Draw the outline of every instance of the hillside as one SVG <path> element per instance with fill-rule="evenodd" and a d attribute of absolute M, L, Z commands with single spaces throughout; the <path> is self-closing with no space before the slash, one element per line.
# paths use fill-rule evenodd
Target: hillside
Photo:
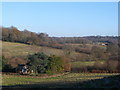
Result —
<path fill-rule="evenodd" d="M 14 67 L 18 66 L 17 65 L 17 64 L 21 64 L 26 63 L 27 59 L 26 61 L 26 57 L 30 54 L 32 54 L 36 52 L 43 52 L 48 55 L 53 55 L 62 56 L 66 55 L 66 52 L 69 52 L 63 49 L 56 49 L 54 48 L 41 46 L 31 45 L 19 43 L 10 42 L 0 41 L 1 44 L 2 42 L 2 47 L 0 47 L 0 50 L 2 50 L 2 54 L 7 58 L 8 58 L 10 64 Z M 92 66 L 94 65 L 95 61 L 84 61 L 87 60 L 88 56 L 88 54 L 83 53 L 79 53 L 72 51 L 71 52 L 69 55 L 69 56 L 71 60 L 71 61 L 75 61 L 70 63 L 72 63 L 72 67 L 77 67 L 77 68 L 81 66 L 83 67 Z"/>
<path fill-rule="evenodd" d="M 65 54 L 67 52 L 61 49 L 58 49 L 47 47 L 33 45 L 29 45 L 25 44 L 17 43 L 10 42 L 0 41 L 1 44 L 2 42 L 2 47 L 0 47 L 0 50 L 2 50 L 2 55 L 3 55 L 7 58 L 9 58 L 9 62 L 13 65 L 11 66 L 16 66 L 17 63 L 26 63 L 26 60 L 25 60 L 27 56 L 27 55 L 37 52 L 43 52 L 48 55 L 51 55 L 64 56 Z M 70 57 L 73 59 L 77 59 L 75 58 L 79 55 L 83 55 L 82 54 L 74 52 L 73 51 L 70 55 Z"/>
<path fill-rule="evenodd" d="M 8 42 L 0 41 L 1 44 L 2 42 L 2 49 L 3 55 L 4 55 L 9 58 L 14 57 L 24 57 L 28 55 L 29 54 L 31 54 L 37 52 L 43 52 L 47 54 L 48 55 L 52 54 L 59 55 L 63 55 L 63 51 L 58 49 L 56 49 L 45 47 L 38 46 L 32 45 L 23 44 L 19 43 Z"/>

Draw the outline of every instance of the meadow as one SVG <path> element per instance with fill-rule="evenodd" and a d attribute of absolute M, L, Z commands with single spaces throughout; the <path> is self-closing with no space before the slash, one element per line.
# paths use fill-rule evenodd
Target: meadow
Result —
<path fill-rule="evenodd" d="M 19 43 L 10 42 L 0 41 L 1 44 L 2 42 L 2 47 L 0 47 L 0 50 L 2 50 L 2 55 L 3 55 L 7 58 L 16 58 L 20 57 L 21 58 L 25 58 L 30 54 L 32 54 L 38 52 L 43 52 L 48 55 L 52 55 L 63 56 L 65 55 L 65 51 L 61 49 L 56 49 L 54 48 L 41 46 L 31 45 Z M 85 66 L 90 66 L 94 65 L 94 61 L 88 62 L 90 61 L 83 61 L 85 62 L 80 61 L 76 61 L 71 63 L 73 67 L 78 67 L 82 65 Z M 20 59 L 19 61 L 19 59 L 16 61 L 12 59 L 10 59 L 9 62 L 12 66 L 17 66 L 13 64 L 16 63 L 24 63 L 27 61 Z M 77 58 L 77 59 L 81 59 L 76 57 L 79 55 L 81 55 L 79 56 L 83 55 L 83 53 L 79 53 L 72 51 L 74 52 L 71 52 L 70 56 L 73 60 Z"/>
<path fill-rule="evenodd" d="M 118 88 L 120 85 L 120 81 L 119 83 L 120 77 L 120 75 L 117 73 L 65 73 L 63 74 L 58 75 L 44 76 L 46 75 L 40 76 L 28 76 L 12 75 L 5 75 L 3 74 L 2 78 L 2 82 L 3 88 L 6 87 L 20 88 L 24 87 L 33 88 L 93 88 L 91 87 L 98 88 L 107 87 L 111 88 L 116 87 Z"/>
<path fill-rule="evenodd" d="M 96 61 L 78 61 L 70 63 L 72 64 L 72 68 L 73 67 L 86 66 L 84 67 L 89 66 L 93 66 L 95 62 Z"/>
<path fill-rule="evenodd" d="M 2 42 L 2 49 L 3 55 L 6 55 L 6 57 L 24 57 L 28 55 L 29 54 L 30 54 L 41 51 L 42 52 L 43 52 L 49 55 L 52 54 L 60 55 L 63 54 L 63 51 L 58 49 L 48 48 L 49 47 L 44 47 L 33 45 L 31 45 L 19 43 L 8 42 L 0 41 L 1 44 Z"/>

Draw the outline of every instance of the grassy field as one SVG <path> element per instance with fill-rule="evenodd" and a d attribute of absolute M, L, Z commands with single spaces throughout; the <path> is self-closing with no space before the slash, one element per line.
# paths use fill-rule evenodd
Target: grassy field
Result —
<path fill-rule="evenodd" d="M 75 67 L 86 66 L 84 67 L 89 66 L 93 66 L 95 62 L 96 61 L 78 61 L 70 63 L 72 64 L 72 67 Z"/>
<path fill-rule="evenodd" d="M 61 56 L 65 54 L 63 50 L 51 48 L 49 47 L 44 47 L 32 45 L 29 45 L 20 43 L 16 43 L 10 42 L 0 41 L 0 45 L 2 42 L 2 47 L 0 47 L 0 50 L 2 50 L 2 54 L 6 57 L 8 58 L 15 57 L 23 57 L 23 58 L 27 56 L 29 54 L 31 54 L 37 52 L 43 52 L 48 55 L 55 54 L 53 55 Z M 90 61 L 83 61 L 85 62 L 81 61 L 76 61 L 71 63 L 72 65 L 72 67 L 77 67 L 84 66 L 84 67 L 88 66 L 92 66 L 94 65 L 94 61 L 88 62 Z M 74 60 L 77 56 L 77 55 L 81 55 L 79 56 L 83 55 L 83 53 L 79 53 L 73 52 L 72 51 L 71 56 Z M 15 60 L 11 60 L 10 62 L 12 65 L 13 66 L 17 66 L 13 63 L 19 63 L 17 62 L 21 63 L 25 63 L 27 61 L 23 60 L 19 61 L 16 62 Z"/>
<path fill-rule="evenodd" d="M 46 77 L 34 76 L 27 76 L 11 75 L 3 75 L 2 81 L 2 85 L 5 87 L 20 87 L 37 88 L 87 88 L 85 87 L 89 88 L 93 87 L 97 88 L 104 87 L 119 87 L 120 83 L 120 81 L 119 83 L 120 78 L 119 74 L 111 73 L 113 74 L 107 73 L 108 74 L 104 73 L 93 73 L 95 74 L 91 73 L 66 73 L 66 74 L 58 76 L 53 77 L 49 76 L 48 77 L 44 76 Z"/>
<path fill-rule="evenodd" d="M 93 66 L 95 62 L 96 61 L 78 61 L 70 63 L 72 64 L 72 67 L 76 67 L 76 68 L 81 66 L 82 67 Z M 99 61 L 99 63 L 103 64 L 104 63 L 106 62 L 104 61 Z"/>
<path fill-rule="evenodd" d="M 44 47 L 32 45 L 30 45 L 19 43 L 10 42 L 0 41 L 0 45 L 2 42 L 2 47 L 0 47 L 0 50 L 2 50 L 2 53 L 5 57 L 9 58 L 16 57 L 23 57 L 23 58 L 30 54 L 37 52 L 43 52 L 48 55 L 49 55 L 53 54 L 51 55 L 63 56 L 65 54 L 64 50 L 56 49 L 48 47 Z M 81 53 L 72 52 L 70 56 L 70 57 L 74 59 L 78 56 L 76 55 L 84 55 Z M 80 63 L 81 66 L 81 64 L 85 64 L 88 62 L 85 63 L 83 62 L 76 62 L 74 63 L 73 64 L 74 67 L 76 63 L 77 63 L 77 65 L 78 67 Z M 13 60 L 9 62 L 13 64 L 15 61 L 16 60 Z M 26 62 L 24 60 L 22 61 L 17 61 L 20 62 Z M 89 62 L 91 63 L 87 63 L 91 65 L 92 62 Z"/>
<path fill-rule="evenodd" d="M 1 44 L 2 42 L 2 49 L 0 48 L 2 51 L 4 56 L 5 54 L 7 58 L 8 57 L 23 57 L 28 55 L 29 54 L 35 53 L 36 52 L 40 52 L 40 51 L 45 53 L 49 55 L 52 54 L 58 55 L 62 55 L 63 53 L 63 51 L 58 49 L 51 48 L 38 46 L 32 45 L 30 45 L 19 43 L 8 42 L 0 41 Z"/>
<path fill-rule="evenodd" d="M 43 52 L 48 55 L 52 55 L 50 54 L 54 55 L 61 56 L 65 55 L 65 51 L 61 49 L 57 49 L 48 47 L 38 46 L 34 45 L 30 45 L 19 43 L 10 42 L 0 41 L 0 45 L 2 42 L 2 47 L 0 47 L 0 51 L 1 50 L 3 55 L 9 58 L 12 57 L 25 57 L 29 54 L 31 54 L 37 52 Z M 78 53 L 73 51 L 72 53 L 71 51 L 71 57 L 75 58 L 77 55 L 81 55 L 81 53 Z"/>

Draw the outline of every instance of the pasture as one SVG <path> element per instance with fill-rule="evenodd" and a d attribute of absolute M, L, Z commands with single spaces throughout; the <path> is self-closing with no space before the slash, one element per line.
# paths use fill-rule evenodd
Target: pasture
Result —
<path fill-rule="evenodd" d="M 27 56 L 27 55 L 32 54 L 36 52 L 43 52 L 48 55 L 52 55 L 63 56 L 65 55 L 65 51 L 61 49 L 57 49 L 48 47 L 38 46 L 34 45 L 30 45 L 19 43 L 10 42 L 0 41 L 0 44 L 2 44 L 2 47 L 0 47 L 1 52 L 2 50 L 2 55 L 3 55 L 7 58 L 9 58 L 9 63 L 13 66 L 15 67 L 16 65 L 16 63 L 26 63 L 26 60 L 25 60 Z M 79 54 L 80 56 L 84 54 L 82 53 L 78 53 L 73 51 L 70 55 L 70 56 L 72 59 L 72 60 L 76 59 Z M 78 63 L 77 66 L 79 66 L 79 63 L 78 62 L 74 62 L 73 65 L 73 66 L 77 63 Z M 20 58 L 18 57 L 23 58 L 19 60 L 18 58 Z M 92 65 L 92 61 L 91 63 L 88 64 Z M 84 62 L 79 62 L 82 63 L 84 64 Z M 1 53 L 0 55 L 1 57 Z M 15 59 L 12 59 L 13 58 Z"/>
<path fill-rule="evenodd" d="M 15 87 L 19 88 L 23 87 L 24 89 L 24 87 L 31 88 L 89 88 L 93 87 L 96 88 L 107 87 L 111 88 L 116 87 L 118 88 L 120 84 L 119 79 L 120 81 L 120 75 L 117 73 L 64 73 L 64 74 L 48 76 L 44 75 L 40 76 L 42 75 L 34 76 L 29 76 L 13 75 L 4 75 L 3 73 L 2 79 L 2 83 L 3 87 Z"/>
<path fill-rule="evenodd" d="M 93 66 L 95 62 L 96 61 L 78 61 L 70 63 L 72 64 L 72 67 L 78 67 L 82 66 L 86 67 L 89 66 Z"/>
<path fill-rule="evenodd" d="M 43 47 L 34 45 L 30 45 L 19 43 L 8 42 L 0 41 L 1 44 L 2 42 L 2 47 L 0 49 L 2 48 L 2 54 L 9 58 L 10 57 L 24 57 L 28 55 L 29 54 L 35 53 L 36 52 L 40 52 L 40 51 L 45 53 L 49 55 L 52 54 L 59 55 L 63 54 L 63 51 L 58 49 L 51 48 L 47 47 Z"/>

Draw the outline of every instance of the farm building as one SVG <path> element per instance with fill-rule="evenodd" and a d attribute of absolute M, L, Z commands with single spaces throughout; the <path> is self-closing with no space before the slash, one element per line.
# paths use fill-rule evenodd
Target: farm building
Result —
<path fill-rule="evenodd" d="M 18 64 L 18 67 L 16 68 L 16 72 L 20 74 L 30 74 L 30 70 L 28 66 L 25 64 Z"/>

